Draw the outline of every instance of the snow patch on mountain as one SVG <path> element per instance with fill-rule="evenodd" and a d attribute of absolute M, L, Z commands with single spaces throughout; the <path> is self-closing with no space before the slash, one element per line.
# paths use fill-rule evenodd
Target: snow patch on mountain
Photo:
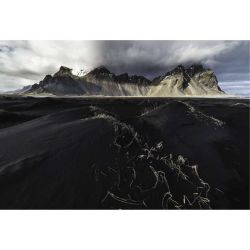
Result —
<path fill-rule="evenodd" d="M 73 75 L 80 77 L 82 77 L 89 73 L 92 69 L 88 69 L 87 68 L 83 69 L 72 69 L 72 71 L 71 71 Z"/>

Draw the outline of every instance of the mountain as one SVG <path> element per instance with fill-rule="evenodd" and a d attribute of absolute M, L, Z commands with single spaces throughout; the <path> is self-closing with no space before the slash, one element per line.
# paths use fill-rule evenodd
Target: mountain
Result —
<path fill-rule="evenodd" d="M 56 72 L 53 76 L 51 75 L 46 75 L 44 79 L 37 84 L 32 85 L 31 89 L 29 89 L 26 93 L 26 94 L 30 94 L 53 95 L 86 95 L 90 93 L 93 95 L 95 95 L 99 93 L 101 89 L 101 87 L 93 83 L 89 83 L 84 80 L 82 76 L 75 75 L 72 73 L 72 69 L 62 66 L 61 66 L 58 72 Z"/>
<path fill-rule="evenodd" d="M 152 82 L 156 87 L 150 89 L 149 94 L 151 96 L 180 96 L 185 95 L 189 96 L 196 95 L 220 95 L 225 93 L 219 87 L 217 78 L 213 71 L 209 69 L 205 69 L 203 66 L 198 64 L 199 65 L 193 65 L 185 69 L 182 65 L 180 65 L 171 71 L 159 77 L 155 78 Z"/>
<path fill-rule="evenodd" d="M 79 96 L 83 95 L 88 96 L 98 95 L 105 96 L 192 96 L 215 95 L 225 94 L 219 87 L 217 78 L 212 70 L 206 69 L 201 65 L 193 65 L 187 68 L 181 65 L 163 75 L 156 78 L 152 81 L 149 80 L 143 76 L 132 75 L 132 77 L 126 73 L 118 75 L 114 74 L 105 67 L 101 66 L 92 70 L 82 70 L 77 72 L 67 67 L 61 66 L 58 72 L 53 75 L 48 75 L 41 81 L 37 84 L 34 84 L 22 93 L 32 95 L 54 95 L 58 96 L 65 95 L 75 95 Z"/>
<path fill-rule="evenodd" d="M 22 88 L 10 91 L 7 91 L 3 93 L 10 94 L 24 94 L 28 92 L 32 87 L 34 85 L 27 85 Z"/>

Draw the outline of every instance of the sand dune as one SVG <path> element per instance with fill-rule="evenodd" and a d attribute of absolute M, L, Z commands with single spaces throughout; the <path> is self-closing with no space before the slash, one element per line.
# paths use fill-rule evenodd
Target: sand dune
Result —
<path fill-rule="evenodd" d="M 153 99 L 131 98 L 124 99 L 42 98 L 0 97 L 2 125 L 0 131 L 0 208 L 25 209 L 108 209 L 116 208 L 129 209 L 154 209 L 249 208 L 249 161 L 248 157 L 249 141 L 249 106 L 247 100 L 223 99 Z"/>

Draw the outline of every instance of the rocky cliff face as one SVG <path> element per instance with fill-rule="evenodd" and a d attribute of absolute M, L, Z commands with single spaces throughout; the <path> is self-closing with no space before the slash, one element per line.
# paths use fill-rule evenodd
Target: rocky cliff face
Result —
<path fill-rule="evenodd" d="M 94 69 L 86 74 L 76 75 L 72 73 L 72 69 L 62 66 L 57 73 L 52 76 L 48 74 L 39 84 L 35 84 L 24 93 L 29 94 L 36 94 L 69 95 L 83 95 L 87 96 L 92 95 L 115 96 L 176 96 L 209 95 L 220 95 L 225 93 L 220 88 L 216 77 L 213 71 L 209 69 L 205 69 L 202 65 L 193 65 L 188 68 L 185 68 L 181 65 L 163 75 L 156 78 L 152 81 L 149 80 L 143 76 L 134 75 L 130 76 L 126 73 L 118 75 L 111 72 L 103 66 Z"/>

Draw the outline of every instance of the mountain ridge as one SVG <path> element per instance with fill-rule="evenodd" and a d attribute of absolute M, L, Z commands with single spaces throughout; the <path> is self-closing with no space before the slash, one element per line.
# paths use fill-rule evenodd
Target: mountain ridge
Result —
<path fill-rule="evenodd" d="M 58 72 L 52 75 L 46 75 L 42 81 L 33 85 L 22 94 L 36 95 L 39 94 L 64 95 L 87 95 L 116 96 L 169 96 L 218 95 L 225 94 L 219 86 L 217 78 L 214 72 L 210 69 L 206 69 L 200 64 L 194 64 L 185 68 L 183 65 L 179 65 L 170 71 L 153 79 L 152 81 L 141 75 L 129 75 L 128 73 L 124 73 L 117 75 L 104 66 L 100 66 L 91 70 L 85 72 L 80 75 L 73 74 L 73 69 L 63 66 L 60 67 Z"/>

